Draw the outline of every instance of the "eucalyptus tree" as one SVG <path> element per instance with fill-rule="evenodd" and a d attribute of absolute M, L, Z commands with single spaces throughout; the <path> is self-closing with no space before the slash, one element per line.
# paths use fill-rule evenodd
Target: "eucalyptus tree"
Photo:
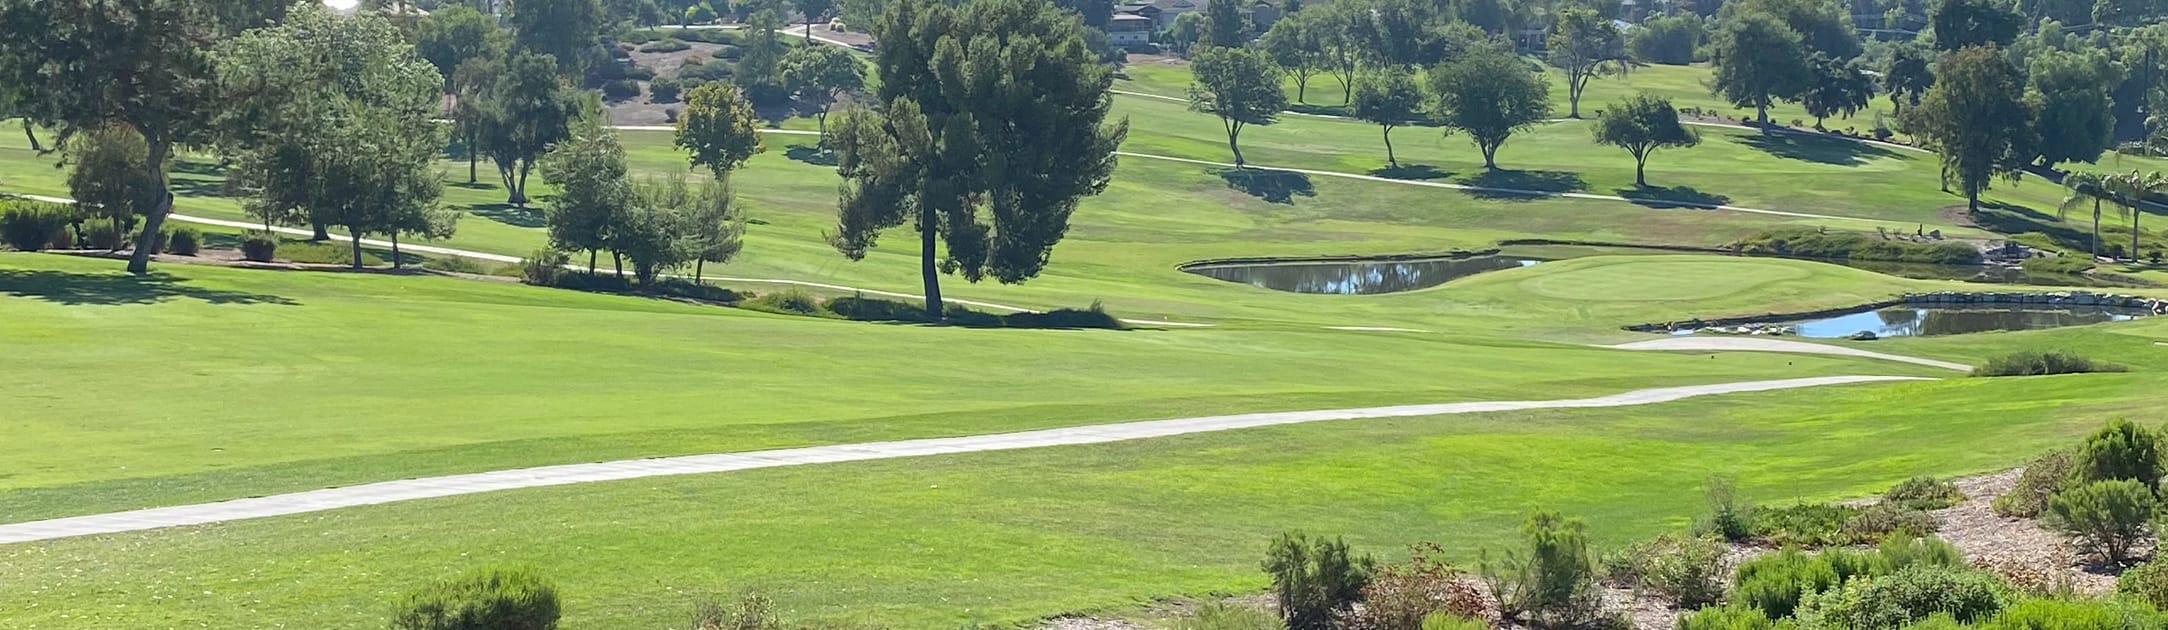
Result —
<path fill-rule="evenodd" d="M 1237 169 L 1246 164 L 1239 146 L 1239 136 L 1246 127 L 1253 125 L 1263 126 L 1273 124 L 1288 104 L 1270 58 L 1262 52 L 1245 48 L 1213 47 L 1204 48 L 1192 59 L 1192 71 L 1196 81 L 1189 89 L 1190 110 L 1213 114 L 1221 120 Z"/>
<path fill-rule="evenodd" d="M 1625 74 L 1630 64 L 1623 36 L 1611 21 L 1588 7 L 1569 7 L 1560 11 L 1552 27 L 1547 44 L 1549 63 L 1563 71 L 1568 93 L 1570 118 L 1581 118 L 1578 106 L 1586 86 L 1595 77 Z"/>

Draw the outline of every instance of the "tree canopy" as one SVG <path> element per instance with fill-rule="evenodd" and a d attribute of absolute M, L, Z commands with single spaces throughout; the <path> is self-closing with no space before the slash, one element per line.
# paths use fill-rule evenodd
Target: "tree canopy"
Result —
<path fill-rule="evenodd" d="M 1934 34 L 1934 44 L 1938 50 L 1953 51 L 1973 46 L 1988 45 L 2007 47 L 2013 42 L 2024 28 L 2024 17 L 2006 10 L 1991 0 L 1939 0 L 1933 7 L 1930 19 Z"/>
<path fill-rule="evenodd" d="M 1588 7 L 1569 7 L 1560 11 L 1550 33 L 1547 46 L 1549 63 L 1564 71 L 1568 92 L 1570 117 L 1580 118 L 1578 106 L 1588 82 L 1598 76 L 1622 74 L 1629 69 L 1624 37 L 1613 23 Z"/>
<path fill-rule="evenodd" d="M 1719 95 L 1734 106 L 1755 108 L 1760 125 L 1768 126 L 1767 108 L 1776 100 L 1794 98 L 1810 86 L 1814 79 L 1808 50 L 1797 33 L 1775 18 L 1755 12 L 1729 17 L 1718 31 L 1712 43 L 1711 59 L 1715 67 L 1714 86 Z"/>
<path fill-rule="evenodd" d="M 561 72 L 569 75 L 578 73 L 592 49 L 596 48 L 598 35 L 602 32 L 605 15 L 598 0 L 509 0 L 510 4 L 506 20 L 513 30 L 514 42 L 519 48 L 533 53 L 550 55 Z"/>
<path fill-rule="evenodd" d="M 1354 117 L 1381 126 L 1390 168 L 1399 168 L 1390 137 L 1394 128 L 1419 120 L 1422 114 L 1423 96 L 1415 81 L 1412 70 L 1389 67 L 1374 71 L 1359 78 L 1356 83 L 1351 107 Z"/>
<path fill-rule="evenodd" d="M 1246 45 L 1254 34 L 1251 21 L 1241 10 L 1241 4 L 1232 0 L 1208 2 L 1205 12 L 1205 31 L 1202 41 L 1205 45 L 1223 47 L 1237 47 Z"/>
<path fill-rule="evenodd" d="M 1919 105 L 1907 111 L 1901 119 L 1908 131 L 1922 138 L 1940 154 L 1945 170 L 1966 195 L 1969 209 L 1977 212 L 1979 195 L 1998 177 L 2014 180 L 2030 157 L 2032 112 L 2022 100 L 2025 78 L 1991 46 L 1975 46 L 1946 55 L 1936 67 L 1936 84 L 1928 90 Z"/>
<path fill-rule="evenodd" d="M 1483 155 L 1486 169 L 1496 169 L 1496 152 L 1514 132 L 1528 128 L 1549 116 L 1548 83 L 1522 60 L 1508 51 L 1480 49 L 1430 71 L 1432 91 L 1438 99 L 1435 115 L 1447 128 L 1467 133 Z"/>
<path fill-rule="evenodd" d="M 542 154 L 553 144 L 568 137 L 573 118 L 579 114 L 581 96 L 556 74 L 556 64 L 548 55 L 517 53 L 506 59 L 502 73 L 493 79 L 478 104 L 480 122 L 476 146 L 496 165 L 508 195 L 506 202 L 522 206 L 530 200 L 526 194 L 527 179 Z"/>
<path fill-rule="evenodd" d="M 2123 69 L 2097 50 L 2084 54 L 2049 49 L 2033 56 L 2029 64 L 2027 97 L 2037 112 L 2035 127 L 2039 141 L 2036 147 L 2039 164 L 2050 167 L 2068 161 L 2093 162 L 2112 145 L 2115 122 L 2112 91 L 2124 81 Z"/>
<path fill-rule="evenodd" d="M 510 36 L 498 25 L 495 17 L 483 14 L 465 5 L 452 5 L 439 10 L 420 22 L 414 35 L 415 47 L 421 56 L 433 64 L 441 75 L 448 78 L 454 75 L 461 64 L 476 58 L 494 59 L 502 57 L 510 45 Z"/>
<path fill-rule="evenodd" d="M 717 180 L 726 180 L 731 172 L 765 148 L 756 126 L 757 120 L 751 106 L 732 84 L 712 82 L 693 89 L 686 97 L 687 107 L 676 123 L 676 146 L 689 150 L 691 165 L 707 168 Z"/>
<path fill-rule="evenodd" d="M 827 136 L 826 120 L 831 107 L 840 96 L 860 91 L 864 88 L 865 78 L 864 68 L 850 52 L 839 47 L 823 45 L 798 46 L 784 56 L 781 69 L 786 82 L 803 99 L 819 107 L 815 113 L 821 134 L 821 141 L 825 143 Z"/>

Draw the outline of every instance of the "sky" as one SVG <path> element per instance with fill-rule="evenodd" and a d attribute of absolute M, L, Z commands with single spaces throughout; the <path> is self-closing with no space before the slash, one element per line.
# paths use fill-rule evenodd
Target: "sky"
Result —
<path fill-rule="evenodd" d="M 361 0 L 324 0 L 324 4 L 334 9 L 343 11 L 353 9 Z"/>

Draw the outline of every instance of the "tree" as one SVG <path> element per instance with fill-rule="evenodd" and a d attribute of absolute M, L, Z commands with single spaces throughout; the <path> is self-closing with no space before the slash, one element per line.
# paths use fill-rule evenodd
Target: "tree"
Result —
<path fill-rule="evenodd" d="M 548 55 L 517 53 L 506 59 L 503 73 L 494 78 L 479 105 L 482 120 L 477 146 L 495 163 L 508 194 L 508 203 L 523 207 L 530 200 L 526 194 L 526 183 L 540 156 L 554 144 L 568 137 L 571 123 L 579 110 L 579 95 L 556 74 L 556 64 Z"/>
<path fill-rule="evenodd" d="M 1248 44 L 1253 35 L 1251 20 L 1241 10 L 1241 4 L 1233 0 L 1208 2 L 1205 13 L 1205 33 L 1201 41 L 1208 46 L 1225 47 L 1240 47 Z"/>
<path fill-rule="evenodd" d="M 685 209 L 690 206 L 691 192 L 682 176 L 662 179 L 648 178 L 634 184 L 632 188 L 632 203 L 607 230 L 607 241 L 614 257 L 632 260 L 635 279 L 644 287 L 652 286 L 662 270 L 696 258 L 689 232 Z"/>
<path fill-rule="evenodd" d="M 821 45 L 810 45 L 795 48 L 784 56 L 782 63 L 783 76 L 801 98 L 819 106 L 816 115 L 820 132 L 820 142 L 825 145 L 827 138 L 826 120 L 829 110 L 840 96 L 861 91 L 864 87 L 864 68 L 848 51 L 840 47 Z"/>
<path fill-rule="evenodd" d="M 1263 48 L 1271 57 L 1280 70 L 1295 81 L 1297 88 L 1297 102 L 1306 102 L 1306 89 L 1308 80 L 1327 66 L 1326 52 L 1314 32 L 1318 18 L 1296 14 L 1281 19 L 1273 24 L 1262 39 Z"/>
<path fill-rule="evenodd" d="M 1274 594 L 1279 602 L 1282 620 L 1289 630 L 1328 630 L 1335 627 L 1334 621 L 1360 601 L 1363 589 L 1369 582 L 1375 569 L 1375 562 L 1370 556 L 1353 554 L 1344 540 L 1309 536 L 1299 532 L 1290 532 L 1277 537 L 1271 544 L 1261 568 L 1271 576 Z"/>
<path fill-rule="evenodd" d="M 541 164 L 545 178 L 557 186 L 559 193 L 551 198 L 544 214 L 548 233 L 553 249 L 588 252 L 588 272 L 595 272 L 597 252 L 611 248 L 611 228 L 622 224 L 634 201 L 634 192 L 627 174 L 624 151 L 614 131 L 597 125 L 587 125 L 572 137 L 551 147 Z"/>
<path fill-rule="evenodd" d="M 1438 99 L 1435 115 L 1447 128 L 1467 133 L 1484 156 L 1486 169 L 1496 170 L 1495 153 L 1515 131 L 1526 129 L 1546 119 L 1549 114 L 1548 83 L 1519 58 L 1508 51 L 1485 49 L 1472 52 L 1458 60 L 1441 65 L 1430 73 L 1432 92 Z"/>
<path fill-rule="evenodd" d="M 208 140 L 214 128 L 211 114 L 218 106 L 208 51 L 221 33 L 217 16 L 207 10 L 212 4 L 190 0 L 50 0 L 30 2 L 10 1 L 0 3 L 0 56 L 0 85 L 11 85 L 27 96 L 20 104 L 29 119 L 58 128 L 62 144 L 76 134 L 118 125 L 131 128 L 145 140 L 146 156 L 141 164 L 149 183 L 133 207 L 144 219 L 144 228 L 126 269 L 134 273 L 146 273 L 153 243 L 173 205 L 165 168 L 175 146 Z"/>
<path fill-rule="evenodd" d="M 1719 29 L 1712 43 L 1711 60 L 1715 67 L 1713 86 L 1718 95 L 1734 106 L 1756 108 L 1758 122 L 1766 133 L 1769 126 L 1767 110 L 1774 100 L 1794 98 L 1811 84 L 1814 74 L 1809 62 L 1808 52 L 1797 33 L 1775 19 L 1765 15 L 1748 13 L 1731 18 Z"/>
<path fill-rule="evenodd" d="M 756 116 L 750 105 L 738 92 L 735 86 L 713 81 L 692 90 L 686 98 L 687 106 L 677 123 L 675 145 L 690 151 L 690 163 L 696 167 L 706 167 L 717 180 L 726 180 L 731 172 L 765 148 L 756 126 Z"/>
<path fill-rule="evenodd" d="M 1894 113 L 1901 114 L 1906 105 L 1917 105 L 1927 89 L 1933 85 L 1934 78 L 1929 60 L 1912 46 L 1900 46 L 1895 51 L 1888 66 L 1883 72 L 1882 86 L 1892 104 Z"/>
<path fill-rule="evenodd" d="M 1670 147 L 1685 148 L 1699 144 L 1698 134 L 1680 123 L 1677 111 L 1668 99 L 1642 94 L 1614 104 L 1600 114 L 1593 129 L 1594 139 L 1598 144 L 1621 147 L 1636 159 L 1636 187 L 1646 187 L 1645 165 L 1649 156 L 1657 149 Z"/>
<path fill-rule="evenodd" d="M 835 0 L 792 0 L 793 4 L 804 20 L 804 38 L 807 43 L 811 44 L 811 37 L 812 27 L 819 17 L 825 14 L 834 7 Z"/>
<path fill-rule="evenodd" d="M 741 251 L 747 220 L 737 205 L 727 182 L 710 181 L 693 190 L 686 209 L 687 235 L 694 258 L 695 282 L 701 281 L 705 263 L 727 263 Z"/>
<path fill-rule="evenodd" d="M 1056 0 L 1055 4 L 1061 8 L 1076 12 L 1080 16 L 1087 27 L 1104 31 L 1108 27 L 1115 12 L 1115 3 L 1111 0 Z"/>
<path fill-rule="evenodd" d="M 1566 518 L 1554 512 L 1541 512 L 1531 516 L 1522 528 L 1529 547 L 1525 556 L 1509 552 L 1494 564 L 1486 551 L 1479 570 L 1502 616 L 1509 620 L 1525 620 L 1535 627 L 1554 628 L 1583 627 L 1599 613 L 1601 594 L 1598 589 L 1594 564 L 1588 550 L 1584 524 L 1577 519 Z"/>
<path fill-rule="evenodd" d="M 2038 115 L 2034 123 L 2039 142 L 2036 147 L 2040 165 L 2050 167 L 2068 161 L 2093 162 L 2112 144 L 2115 122 L 2111 92 L 2124 81 L 2122 69 L 2098 51 L 2085 54 L 2048 50 L 2033 56 L 2030 62 L 2028 98 Z"/>
<path fill-rule="evenodd" d="M 1945 169 L 1966 195 L 1970 212 L 1978 211 L 1978 197 L 1997 176 L 2014 180 L 2029 157 L 2032 111 L 2022 102 L 2023 78 L 1992 46 L 1970 47 L 1944 56 L 1936 68 L 1936 84 L 1927 91 L 1920 104 L 1907 111 L 1902 119 L 1908 130 L 1937 150 Z"/>
<path fill-rule="evenodd" d="M 1547 46 L 1549 63 L 1565 72 L 1569 103 L 1569 117 L 1580 118 L 1578 104 L 1589 81 L 1596 77 L 1622 74 L 1627 71 L 1628 61 L 1623 37 L 1613 23 L 1592 9 L 1584 7 L 1568 7 L 1560 11 L 1550 33 Z"/>
<path fill-rule="evenodd" d="M 1873 95 L 1874 82 L 1855 62 L 1838 61 L 1818 53 L 1809 61 L 1814 75 L 1812 81 L 1799 96 L 1799 102 L 1815 120 L 1815 128 L 1820 129 L 1825 119 L 1831 116 L 1849 117 L 1866 106 Z"/>
<path fill-rule="evenodd" d="M 2125 479 L 2092 482 L 2065 490 L 2050 499 L 2047 521 L 2070 534 L 2088 551 L 2105 562 L 2119 565 L 2127 558 L 2132 547 L 2146 537 L 2147 527 L 2157 513 L 2158 503 L 2152 490 L 2144 483 Z"/>
<path fill-rule="evenodd" d="M 1159 34 L 1160 40 L 1176 51 L 1186 53 L 1204 37 L 1204 16 L 1195 12 L 1186 12 L 1176 16 L 1167 29 Z"/>
<path fill-rule="evenodd" d="M 2141 207 L 2149 197 L 2168 191 L 2168 178 L 2157 171 L 2141 174 L 2137 169 L 2130 172 L 2109 176 L 2104 182 L 2112 197 L 2127 214 L 2130 220 L 2131 242 L 2129 256 L 2134 260 L 2140 257 L 2139 222 L 2142 213 Z"/>
<path fill-rule="evenodd" d="M 1862 48 L 1844 4 L 1819 0 L 1741 0 L 1725 4 L 1721 23 L 1728 23 L 1750 15 L 1760 15 L 1772 17 L 1799 36 L 1803 45 L 1811 52 L 1818 52 L 1831 58 L 1847 60 L 1861 55 Z"/>
<path fill-rule="evenodd" d="M 1421 115 L 1423 94 L 1418 87 L 1411 71 L 1397 68 L 1385 68 L 1366 74 L 1357 80 L 1351 106 L 1354 117 L 1381 126 L 1390 168 L 1399 168 L 1390 137 L 1394 128 L 1418 120 Z"/>
<path fill-rule="evenodd" d="M 2090 252 L 2094 259 L 2100 256 L 2100 236 L 2103 213 L 2102 201 L 2110 194 L 2106 186 L 2106 177 L 2098 173 L 2086 171 L 2068 173 L 2061 182 L 2065 189 L 2065 195 L 2058 207 L 2058 220 L 2066 219 L 2068 214 L 2090 202 L 2092 213 L 2092 234 Z"/>
<path fill-rule="evenodd" d="M 747 34 L 742 43 L 743 51 L 733 70 L 734 81 L 740 86 L 746 99 L 766 103 L 783 96 L 786 85 L 781 65 L 786 46 L 776 32 L 781 23 L 779 13 L 773 10 L 764 9 L 754 12 L 748 19 L 748 29 L 741 31 Z"/>
<path fill-rule="evenodd" d="M 1319 49 L 1319 61 L 1322 68 L 1334 75 L 1343 88 L 1343 102 L 1351 101 L 1354 80 L 1366 54 L 1362 46 L 1362 38 L 1355 32 L 1368 24 L 1368 15 L 1361 4 L 1356 2 L 1336 2 L 1305 12 L 1304 19 L 1311 21 L 1307 29 L 1310 39 Z"/>
<path fill-rule="evenodd" d="M 479 142 L 491 121 L 487 108 L 489 96 L 495 88 L 495 79 L 503 73 L 504 63 L 494 58 L 470 58 L 460 64 L 452 74 L 449 83 L 455 103 L 452 112 L 455 137 L 460 139 L 469 163 L 469 184 L 478 183 L 477 166 L 482 153 Z"/>
<path fill-rule="evenodd" d="M 304 219 L 315 226 L 340 225 L 348 231 L 354 267 L 362 266 L 361 238 L 370 233 L 448 235 L 456 218 L 436 208 L 443 184 L 434 167 L 444 140 L 435 121 L 444 81 L 431 64 L 417 56 L 400 29 L 378 13 L 341 16 L 319 4 L 298 4 L 280 25 L 247 31 L 219 45 L 215 58 L 217 80 L 229 103 L 221 118 L 220 146 L 235 163 L 233 180 L 254 197 L 250 208 L 271 223 L 278 218 Z"/>
<path fill-rule="evenodd" d="M 1237 167 L 1241 168 L 1246 164 L 1239 147 L 1239 135 L 1247 125 L 1272 125 L 1288 105 L 1272 62 L 1263 52 L 1249 49 L 1212 46 L 1202 49 L 1192 61 L 1192 70 L 1197 82 L 1189 88 L 1190 110 L 1215 114 L 1221 120 Z"/>
<path fill-rule="evenodd" d="M 475 59 L 501 59 L 510 44 L 510 38 L 498 24 L 494 16 L 489 16 L 464 5 L 451 5 L 431 14 L 419 23 L 414 45 L 422 57 L 434 65 L 440 74 L 448 78 L 454 77 L 462 64 Z"/>
<path fill-rule="evenodd" d="M 1628 45 L 1633 58 L 1644 63 L 1675 65 L 1687 65 L 1694 61 L 1696 50 L 1707 36 L 1703 20 L 1695 16 L 1682 15 L 1655 18 L 1642 23 L 1630 36 Z"/>
<path fill-rule="evenodd" d="M 1974 46 L 1990 45 L 1998 47 L 2008 47 L 2024 28 L 2023 16 L 2005 10 L 1990 0 L 1939 0 L 1932 9 L 1930 20 L 1934 34 L 1934 45 L 1940 51 L 1955 51 Z"/>
<path fill-rule="evenodd" d="M 66 148 L 67 156 L 74 164 L 67 181 L 71 196 L 84 214 L 111 219 L 123 232 L 133 228 L 142 214 L 137 205 L 157 194 L 161 182 L 149 176 L 148 148 L 142 136 L 129 127 L 115 126 L 83 132 L 74 137 Z"/>
<path fill-rule="evenodd" d="M 831 139 L 838 152 L 838 171 L 846 180 L 839 196 L 839 223 L 827 239 L 846 258 L 860 261 L 882 230 L 912 221 L 920 234 L 921 269 L 929 319 L 944 317 L 938 274 L 945 271 L 975 282 L 990 276 L 1004 283 L 1021 283 L 1037 275 L 1046 265 L 1080 199 L 1101 192 L 1112 176 L 1116 149 L 1127 133 L 1127 120 L 1107 125 L 1112 74 L 1085 46 L 1082 23 L 1047 4 L 1028 0 L 983 0 L 952 7 L 937 0 L 896 0 L 874 29 L 879 89 L 872 104 L 849 114 Z M 945 246 L 946 259 L 936 261 L 938 247 Z"/>
<path fill-rule="evenodd" d="M 512 27 L 514 43 L 522 50 L 551 57 L 561 73 L 577 76 L 590 50 L 597 46 L 597 39 L 602 30 L 604 14 L 598 0 L 509 0 L 510 5 L 506 21 Z"/>

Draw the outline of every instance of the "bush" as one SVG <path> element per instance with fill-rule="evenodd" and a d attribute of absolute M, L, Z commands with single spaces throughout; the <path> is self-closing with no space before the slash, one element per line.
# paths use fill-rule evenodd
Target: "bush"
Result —
<path fill-rule="evenodd" d="M 648 89 L 651 103 L 667 103 L 676 102 L 680 96 L 682 86 L 676 79 L 668 78 L 658 78 L 651 82 Z"/>
<path fill-rule="evenodd" d="M 2149 489 L 2156 489 L 2163 470 L 2160 433 L 2124 419 L 2116 419 L 2108 423 L 2087 438 L 2078 451 L 2075 461 L 2075 472 L 2084 481 L 2130 480 L 2141 482 Z"/>
<path fill-rule="evenodd" d="M 1960 265 L 1976 265 L 1982 261 L 1980 252 L 1972 246 L 1955 242 L 1919 243 L 1884 239 L 1869 235 L 1846 232 L 1828 232 L 1811 228 L 1787 228 L 1763 232 L 1743 239 L 1736 245 L 1741 252 L 1751 255 L 1777 256 L 1829 260 L 1863 260 Z"/>
<path fill-rule="evenodd" d="M 2128 369 L 2119 365 L 2093 361 L 2084 357 L 2059 351 L 2021 351 L 1994 357 L 1971 372 L 1972 376 L 1983 377 L 2032 376 L 2062 374 L 2104 372 L 2124 372 Z"/>
<path fill-rule="evenodd" d="M 1282 630 L 1286 627 L 1268 612 L 1257 608 L 1220 602 L 1210 602 L 1201 606 L 1191 615 L 1176 621 L 1173 625 L 1174 630 Z"/>
<path fill-rule="evenodd" d="M 281 242 L 277 235 L 266 231 L 256 230 L 251 230 L 243 233 L 239 241 L 240 249 L 244 259 L 256 262 L 269 262 L 273 260 L 280 246 Z"/>
<path fill-rule="evenodd" d="M 1605 559 L 1607 575 L 1613 580 L 1632 584 L 1659 593 L 1675 602 L 1678 608 L 1696 608 L 1716 603 L 1723 596 L 1724 578 L 1722 567 L 1724 548 L 1718 541 L 1696 537 L 1680 537 L 1667 534 L 1635 544 Z"/>
<path fill-rule="evenodd" d="M 1361 606 L 1353 608 L 1334 626 L 1339 630 L 1422 630 L 1428 620 L 1441 614 L 1453 618 L 1479 617 L 1485 613 L 1485 604 L 1481 594 L 1467 581 L 1462 573 L 1436 559 L 1444 552 L 1434 544 L 1422 544 L 1411 549 L 1411 559 L 1405 563 L 1380 567 L 1361 591 Z"/>
<path fill-rule="evenodd" d="M 1719 607 L 1705 607 L 1679 617 L 1677 630 L 1773 630 L 1778 624 L 1761 610 L 1753 607 L 1735 603 L 1731 605 Z"/>
<path fill-rule="evenodd" d="M 2076 453 L 2069 449 L 2059 449 L 2044 453 L 2028 463 L 2011 489 L 1994 500 L 1992 506 L 1997 515 L 2033 518 L 2044 512 L 2051 497 L 2068 485 L 2068 481 L 2075 475 Z"/>
<path fill-rule="evenodd" d="M 48 245 L 48 249 L 76 249 L 79 245 L 78 234 L 73 226 L 63 226 L 60 230 L 53 233 L 53 239 Z"/>
<path fill-rule="evenodd" d="M 724 44 L 710 54 L 714 58 L 734 61 L 738 59 L 742 56 L 742 49 L 736 45 Z"/>
<path fill-rule="evenodd" d="M 1911 478 L 1894 486 L 1884 494 L 1881 502 L 1916 510 L 1933 510 L 1951 507 L 1964 500 L 1964 495 L 1952 483 L 1929 476 L 1920 476 Z"/>
<path fill-rule="evenodd" d="M 1647 63 L 1675 65 L 1685 65 L 1693 62 L 1696 50 L 1705 38 L 1705 28 L 1701 19 L 1696 16 L 1678 16 L 1651 19 L 1643 23 L 1630 34 L 1628 42 L 1629 51 L 1636 60 Z"/>
<path fill-rule="evenodd" d="M 998 316 L 998 326 L 1010 328 L 1054 329 L 1122 329 L 1126 326 L 1117 318 L 1107 313 L 1098 301 L 1083 309 L 1058 309 L 1042 312 L 1021 312 Z"/>
<path fill-rule="evenodd" d="M 1980 625 L 2000 630 L 2150 630 L 2168 627 L 2168 616 L 2156 610 L 2127 602 L 2112 600 L 2030 599 L 2008 604 L 1990 623 Z"/>
<path fill-rule="evenodd" d="M 558 286 L 565 273 L 564 265 L 569 264 L 569 254 L 550 248 L 543 248 L 532 253 L 523 260 L 521 270 L 522 281 L 527 284 L 541 286 Z"/>
<path fill-rule="evenodd" d="M 58 241 L 76 216 L 73 209 L 65 205 L 19 200 L 0 200 L 0 241 L 4 241 L 9 247 L 22 251 L 40 251 Z"/>
<path fill-rule="evenodd" d="M 2155 515 L 2157 503 L 2152 491 L 2143 483 L 2126 478 L 2095 482 L 2069 489 L 2054 496 L 2049 503 L 2047 523 L 2073 536 L 2082 549 L 2107 562 L 2119 564 L 2128 557 L 2131 547 L 2147 535 L 2147 525 Z"/>
<path fill-rule="evenodd" d="M 2156 558 L 2127 570 L 2116 579 L 2116 592 L 2121 595 L 2144 602 L 2158 609 L 2168 609 L 2168 560 Z"/>
<path fill-rule="evenodd" d="M 2054 257 L 2043 257 L 2027 258 L 2020 263 L 2020 267 L 2023 271 L 2042 274 L 2079 274 L 2093 269 L 2095 265 L 2089 260 L 2075 256 L 2058 256 Z"/>
<path fill-rule="evenodd" d="M 651 68 L 646 66 L 634 64 L 626 69 L 624 73 L 625 78 L 641 81 L 649 81 L 656 78 L 656 72 Z"/>
<path fill-rule="evenodd" d="M 90 244 L 91 248 L 112 251 L 120 250 L 128 244 L 128 234 L 119 223 L 110 218 L 100 217 L 84 221 L 81 236 Z"/>
<path fill-rule="evenodd" d="M 420 264 L 421 268 L 454 273 L 522 278 L 524 273 L 524 266 L 519 264 L 493 264 L 461 256 L 441 256 L 424 259 Z"/>
<path fill-rule="evenodd" d="M 970 310 L 960 305 L 948 305 L 944 314 L 947 323 L 967 327 L 1057 329 L 1122 329 L 1126 327 L 1119 319 L 1105 312 L 1102 304 L 1095 303 L 1084 309 L 1058 309 L 1042 313 L 1024 312 L 996 315 Z M 930 323 L 921 304 L 882 299 L 868 298 L 861 294 L 829 300 L 826 307 L 835 314 L 857 321 L 874 321 Z"/>
<path fill-rule="evenodd" d="M 693 616 L 692 630 L 784 630 L 784 626 L 775 613 L 772 601 L 765 596 L 755 593 L 750 593 L 740 597 L 729 606 L 714 602 L 703 602 L 696 606 Z"/>
<path fill-rule="evenodd" d="M 201 231 L 192 226 L 181 226 L 169 230 L 166 240 L 165 252 L 183 256 L 196 256 L 200 251 L 202 239 Z"/>
<path fill-rule="evenodd" d="M 638 97 L 641 92 L 639 85 L 634 79 L 619 79 L 605 82 L 602 86 L 602 92 L 605 97 L 612 99 L 626 99 Z"/>
<path fill-rule="evenodd" d="M 666 38 L 650 42 L 640 46 L 639 51 L 645 53 L 669 53 L 687 50 L 691 48 L 690 44 L 675 38 Z"/>
<path fill-rule="evenodd" d="M 818 317 L 832 317 L 836 315 L 824 306 L 818 298 L 801 290 L 795 289 L 787 289 L 782 291 L 759 296 L 745 302 L 743 306 L 748 309 L 781 314 L 813 316 Z"/>
<path fill-rule="evenodd" d="M 1567 519 L 1553 512 L 1541 512 L 1532 516 L 1522 528 L 1530 549 L 1525 557 L 1507 551 L 1503 560 L 1493 565 L 1486 557 L 1480 568 L 1500 613 L 1506 620 L 1522 619 L 1540 627 L 1568 627 L 1585 625 L 1595 620 L 1600 613 L 1600 594 L 1595 581 L 1595 568 L 1589 555 L 1583 523 L 1576 519 Z"/>
<path fill-rule="evenodd" d="M 1417 630 L 1489 630 L 1489 623 L 1473 617 L 1463 616 L 1441 611 L 1424 618 Z"/>
<path fill-rule="evenodd" d="M 688 64 L 681 66 L 678 72 L 678 77 L 681 81 L 696 80 L 710 82 L 728 80 L 732 74 L 729 64 Z"/>
<path fill-rule="evenodd" d="M 1742 562 L 1735 572 L 1735 585 L 1731 598 L 1732 604 L 1747 606 L 1764 612 L 1771 618 L 1789 617 L 1797 607 L 1803 594 L 1817 593 L 1834 588 L 1842 582 L 1830 558 L 1805 554 L 1794 548 L 1786 548 L 1778 553 Z"/>
<path fill-rule="evenodd" d="M 153 235 L 149 242 L 150 252 L 154 254 L 166 253 L 168 244 L 171 234 L 171 230 L 167 228 L 161 228 L 157 233 Z"/>
<path fill-rule="evenodd" d="M 1704 496 L 1711 513 L 1697 528 L 1731 542 L 1744 542 L 1752 536 L 1751 525 L 1753 514 L 1753 506 L 1737 494 L 1735 480 L 1719 475 L 1709 477 L 1705 484 Z"/>
<path fill-rule="evenodd" d="M 1855 541 L 1845 532 L 1845 525 L 1859 512 L 1859 508 L 1825 503 L 1817 504 L 1800 504 L 1778 508 L 1760 508 L 1755 511 L 1752 527 L 1752 536 L 1777 546 L 1793 546 L 1818 547 L 1849 544 Z"/>
<path fill-rule="evenodd" d="M 1877 548 L 1876 572 L 1892 572 L 1915 566 L 1930 566 L 1954 568 L 1962 568 L 1968 565 L 1961 552 L 1952 544 L 1935 537 L 1913 538 L 1887 540 Z"/>
<path fill-rule="evenodd" d="M 1937 530 L 1938 526 L 1934 518 L 1927 512 L 1898 505 L 1883 503 L 1860 509 L 1844 522 L 1839 531 L 1839 538 L 1846 544 L 1863 544 L 1880 542 L 1899 535 L 1910 537 L 1928 534 Z"/>
<path fill-rule="evenodd" d="M 1368 583 L 1375 563 L 1369 556 L 1353 556 L 1342 539 L 1314 538 L 1299 532 L 1291 532 L 1277 537 L 1271 544 L 1261 568 L 1271 576 L 1273 591 L 1280 603 L 1282 619 L 1290 630 L 1330 630 L 1333 621 L 1357 602 Z"/>
<path fill-rule="evenodd" d="M 560 614 L 560 606 L 554 587 L 532 572 L 521 570 L 492 569 L 473 572 L 452 580 L 435 583 L 407 597 L 400 606 L 391 626 L 398 630 L 553 630 Z"/>
<path fill-rule="evenodd" d="M 1799 614 L 1803 626 L 1816 626 L 1807 620 L 1820 620 L 1821 626 L 1863 630 L 1892 630 L 1939 613 L 1947 614 L 1962 624 L 1985 620 L 2000 609 L 2005 588 L 1999 579 L 1988 573 L 1938 566 L 1914 566 L 1879 578 L 1850 582 L 1839 592 L 1826 592 L 1813 598 Z"/>

